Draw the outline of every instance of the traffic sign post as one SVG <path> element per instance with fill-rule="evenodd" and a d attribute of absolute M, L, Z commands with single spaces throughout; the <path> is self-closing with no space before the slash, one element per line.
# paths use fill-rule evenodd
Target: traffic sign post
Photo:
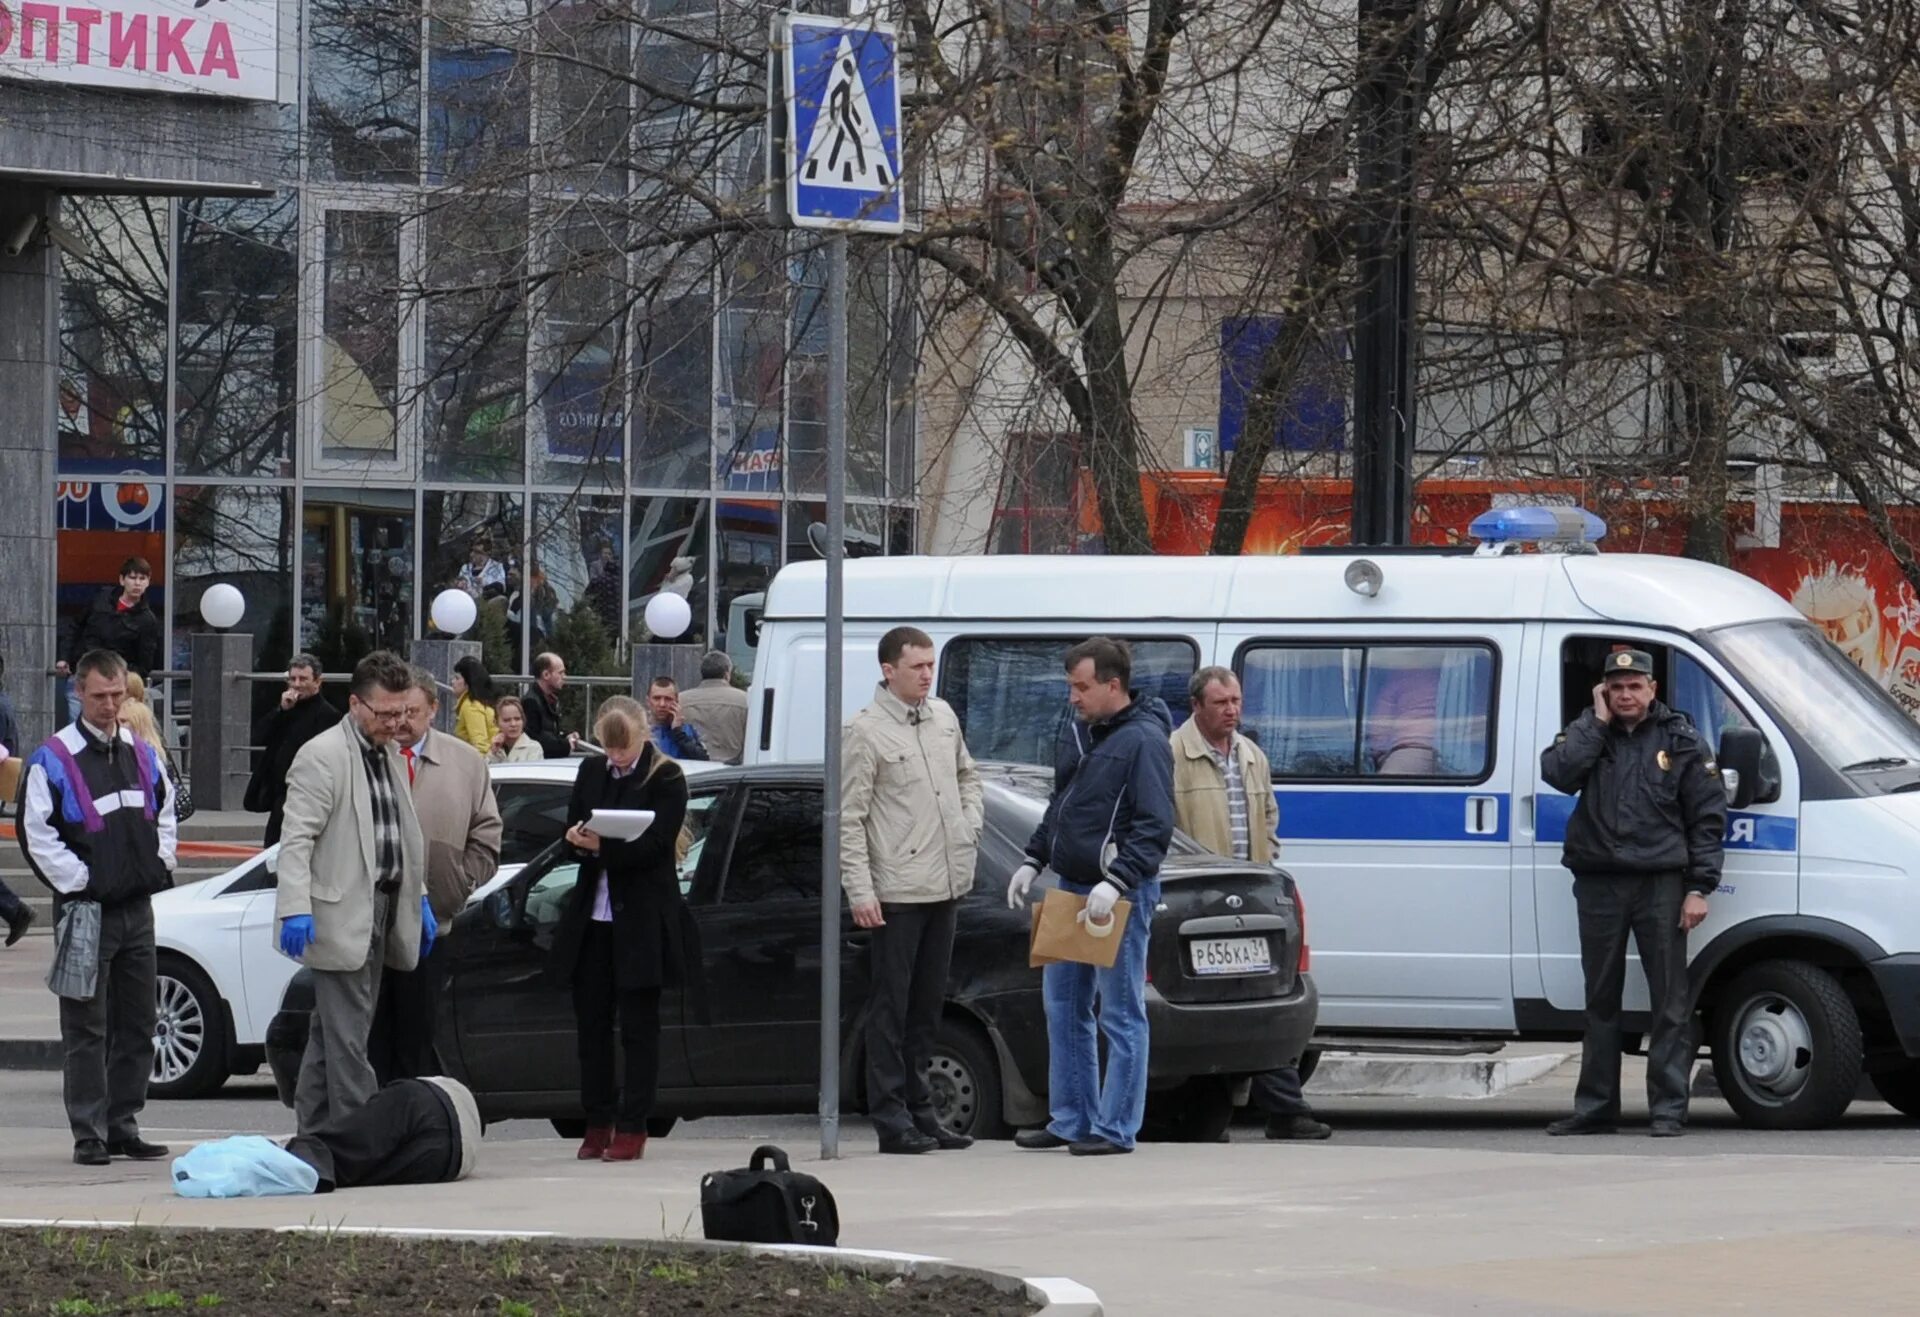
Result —
<path fill-rule="evenodd" d="M 896 31 L 886 24 L 784 13 L 774 20 L 771 94 L 780 112 L 770 116 L 785 127 L 784 143 L 768 154 L 783 188 L 787 222 L 795 227 L 828 230 L 828 343 L 824 738 L 822 848 L 820 1067 L 819 1107 L 822 1158 L 837 1158 L 839 1137 L 841 900 L 840 853 L 845 530 L 848 234 L 901 232 L 905 227 Z"/>

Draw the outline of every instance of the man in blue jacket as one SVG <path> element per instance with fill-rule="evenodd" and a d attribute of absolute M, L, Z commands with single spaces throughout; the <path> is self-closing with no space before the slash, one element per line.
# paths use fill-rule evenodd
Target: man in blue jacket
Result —
<path fill-rule="evenodd" d="M 1133 904 L 1112 969 L 1077 963 L 1052 963 L 1043 970 L 1043 997 L 1049 1025 L 1049 1125 L 1017 1134 L 1016 1145 L 1027 1150 L 1066 1147 L 1078 1157 L 1131 1152 L 1144 1115 L 1148 1068 L 1148 1027 L 1144 991 L 1149 930 L 1160 892 L 1159 873 L 1173 833 L 1171 718 L 1163 702 L 1131 691 L 1131 652 L 1123 642 L 1096 636 L 1068 650 L 1064 663 L 1076 719 L 1062 739 L 1053 796 L 1008 887 L 1009 906 L 1021 906 L 1041 868 L 1052 866 L 1063 889 L 1088 897 L 1082 920 L 1103 923 L 1123 896 Z M 1102 1083 L 1095 1021 L 1107 1040 L 1107 1067 Z"/>

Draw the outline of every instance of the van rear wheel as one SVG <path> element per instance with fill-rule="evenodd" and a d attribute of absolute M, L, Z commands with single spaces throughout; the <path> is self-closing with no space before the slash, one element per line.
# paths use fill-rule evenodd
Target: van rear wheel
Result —
<path fill-rule="evenodd" d="M 1723 1097 L 1746 1125 L 1771 1129 L 1820 1129 L 1841 1119 L 1857 1090 L 1865 1056 L 1858 1013 L 1833 975 L 1823 968 L 1797 959 L 1760 962 L 1742 971 L 1720 995 L 1711 1019 L 1714 1073 Z"/>

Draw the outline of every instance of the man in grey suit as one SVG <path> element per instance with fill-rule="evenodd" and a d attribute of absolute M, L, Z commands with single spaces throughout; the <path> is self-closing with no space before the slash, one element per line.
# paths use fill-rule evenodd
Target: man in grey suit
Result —
<path fill-rule="evenodd" d="M 409 665 L 391 652 L 375 651 L 354 668 L 347 718 L 303 746 L 288 773 L 277 887 L 280 950 L 313 970 L 315 1005 L 294 1101 L 298 1130 L 305 1133 L 368 1102 L 378 1087 L 367 1048 L 383 968 L 412 970 L 437 932 L 425 892 L 425 845 L 395 738 L 402 731 L 413 678 Z"/>

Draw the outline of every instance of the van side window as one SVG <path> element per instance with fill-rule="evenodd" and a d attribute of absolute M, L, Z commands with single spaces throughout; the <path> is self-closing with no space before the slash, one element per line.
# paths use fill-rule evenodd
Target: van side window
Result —
<path fill-rule="evenodd" d="M 1722 730 L 1729 728 L 1751 728 L 1753 723 L 1715 677 L 1684 650 L 1639 638 L 1628 640 L 1605 637 L 1570 637 L 1562 645 L 1562 685 L 1563 725 L 1571 722 L 1592 704 L 1592 689 L 1610 654 L 1629 645 L 1645 650 L 1653 660 L 1658 699 L 1687 715 L 1717 753 Z"/>
<path fill-rule="evenodd" d="M 1712 675 L 1688 654 L 1674 650 L 1670 664 L 1671 686 L 1661 692 L 1673 708 L 1685 713 L 1717 753 L 1722 732 L 1729 728 L 1751 728 L 1753 724 Z"/>
<path fill-rule="evenodd" d="M 1062 657 L 1083 635 L 1050 637 L 958 637 L 946 643 L 939 662 L 939 693 L 953 708 L 975 759 L 1054 765 L 1059 738 L 1073 715 L 1067 699 Z M 1134 688 L 1167 702 L 1176 727 L 1188 716 L 1187 681 L 1199 664 L 1197 647 L 1186 638 L 1122 638 L 1132 646 Z"/>
<path fill-rule="evenodd" d="M 1245 699 L 1243 731 L 1257 740 L 1268 755 L 1274 778 L 1312 779 L 1373 777 L 1478 782 L 1491 771 L 1491 727 L 1495 664 L 1489 646 L 1462 644 L 1285 646 L 1258 644 L 1244 648 L 1237 661 Z"/>

